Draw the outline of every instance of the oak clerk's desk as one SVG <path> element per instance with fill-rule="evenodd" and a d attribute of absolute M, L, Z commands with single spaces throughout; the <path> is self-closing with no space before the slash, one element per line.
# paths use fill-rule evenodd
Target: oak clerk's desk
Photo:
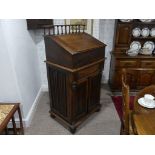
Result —
<path fill-rule="evenodd" d="M 105 44 L 96 39 L 90 35 L 83 32 L 77 31 L 73 33 L 62 34 L 56 35 L 49 35 L 45 36 L 46 59 L 47 69 L 48 82 L 49 88 L 50 104 L 51 110 L 50 109 L 51 117 L 54 118 L 73 133 L 74 133 L 77 127 L 86 119 L 93 113 L 100 110 L 100 90 L 101 82 L 102 70 L 104 66 L 105 54 Z"/>

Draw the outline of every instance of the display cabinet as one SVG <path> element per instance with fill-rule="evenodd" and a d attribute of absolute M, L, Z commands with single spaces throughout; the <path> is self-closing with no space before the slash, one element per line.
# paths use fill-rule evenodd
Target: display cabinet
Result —
<path fill-rule="evenodd" d="M 134 19 L 135 20 L 126 21 L 116 20 L 115 25 L 114 48 L 113 46 L 110 70 L 109 84 L 113 92 L 114 91 L 121 91 L 121 77 L 120 79 L 122 67 L 123 68 L 142 68 L 155 69 L 155 60 L 154 51 L 153 49 L 152 54 L 148 55 L 145 55 L 139 54 L 136 56 L 130 56 L 126 54 L 126 52 L 130 47 L 131 43 L 133 43 L 133 41 L 138 41 L 140 44 L 142 49 L 148 40 L 154 43 L 155 43 L 155 35 L 149 35 L 144 37 L 143 35 L 135 36 L 133 34 L 133 30 L 136 28 L 143 30 L 145 28 L 149 29 L 149 33 L 154 31 L 155 33 L 154 27 L 155 29 L 155 20 L 145 21 Z M 151 84 L 155 84 L 155 72 L 154 70 L 142 71 L 135 71 L 133 70 L 127 73 L 127 80 L 130 86 L 131 91 L 136 91 L 142 88 Z"/>

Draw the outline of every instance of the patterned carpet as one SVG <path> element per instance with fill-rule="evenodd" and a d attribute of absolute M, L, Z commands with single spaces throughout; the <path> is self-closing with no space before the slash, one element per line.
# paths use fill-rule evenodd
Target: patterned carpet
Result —
<path fill-rule="evenodd" d="M 102 107 L 100 112 L 95 113 L 80 126 L 75 134 L 76 135 L 118 135 L 120 132 L 120 121 L 111 98 L 111 94 L 107 86 L 103 86 L 101 90 L 101 101 Z M 57 122 L 49 116 L 49 102 L 48 93 L 44 92 L 41 97 L 35 114 L 31 124 L 29 128 L 27 128 L 25 134 L 30 135 L 70 135 L 71 133 Z"/>

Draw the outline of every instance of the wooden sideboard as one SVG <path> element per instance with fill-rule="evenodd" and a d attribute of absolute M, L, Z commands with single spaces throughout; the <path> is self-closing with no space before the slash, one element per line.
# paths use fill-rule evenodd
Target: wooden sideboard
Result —
<path fill-rule="evenodd" d="M 45 36 L 46 59 L 48 78 L 49 89 L 50 103 L 51 108 L 50 113 L 52 118 L 54 118 L 73 133 L 75 132 L 77 127 L 87 118 L 93 113 L 100 110 L 100 90 L 101 82 L 102 70 L 104 66 L 105 44 L 104 44 L 91 36 L 83 32 L 76 32 L 72 33 L 57 35 L 49 35 Z"/>
<path fill-rule="evenodd" d="M 130 47 L 131 42 L 134 41 L 139 41 L 142 47 L 146 41 L 153 41 L 155 44 L 155 37 L 147 36 L 149 37 L 144 37 L 140 36 L 135 38 L 132 34 L 132 30 L 137 27 L 141 29 L 146 27 L 150 29 L 155 27 L 155 21 L 147 23 L 143 22 L 139 20 L 133 20 L 129 22 L 123 22 L 119 20 L 116 20 L 115 25 L 114 47 L 113 50 L 111 60 L 109 83 L 109 84 L 113 92 L 114 91 L 121 91 L 121 77 L 120 79 L 121 73 L 121 69 L 124 68 L 148 68 L 148 71 L 144 70 L 137 71 L 131 70 L 133 71 L 128 72 L 127 79 L 128 82 L 131 90 L 136 91 L 145 87 L 151 84 L 155 84 L 155 71 L 152 69 L 155 69 L 155 57 L 152 53 L 152 55 L 142 55 L 138 54 L 137 56 L 129 56 L 125 53 Z"/>

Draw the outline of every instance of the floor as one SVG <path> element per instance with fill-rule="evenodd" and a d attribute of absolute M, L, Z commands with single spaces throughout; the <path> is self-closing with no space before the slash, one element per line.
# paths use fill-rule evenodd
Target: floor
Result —
<path fill-rule="evenodd" d="M 106 85 L 103 85 L 101 91 L 101 101 L 102 107 L 100 112 L 96 112 L 79 127 L 76 132 L 75 135 L 118 135 L 120 132 L 120 121 L 114 106 L 110 97 L 111 93 Z M 25 130 L 25 134 L 28 135 L 70 135 L 71 133 L 61 125 L 49 116 L 49 101 L 48 92 L 44 92 L 41 97 L 35 113 L 34 117 L 30 126 L 30 127 Z"/>

